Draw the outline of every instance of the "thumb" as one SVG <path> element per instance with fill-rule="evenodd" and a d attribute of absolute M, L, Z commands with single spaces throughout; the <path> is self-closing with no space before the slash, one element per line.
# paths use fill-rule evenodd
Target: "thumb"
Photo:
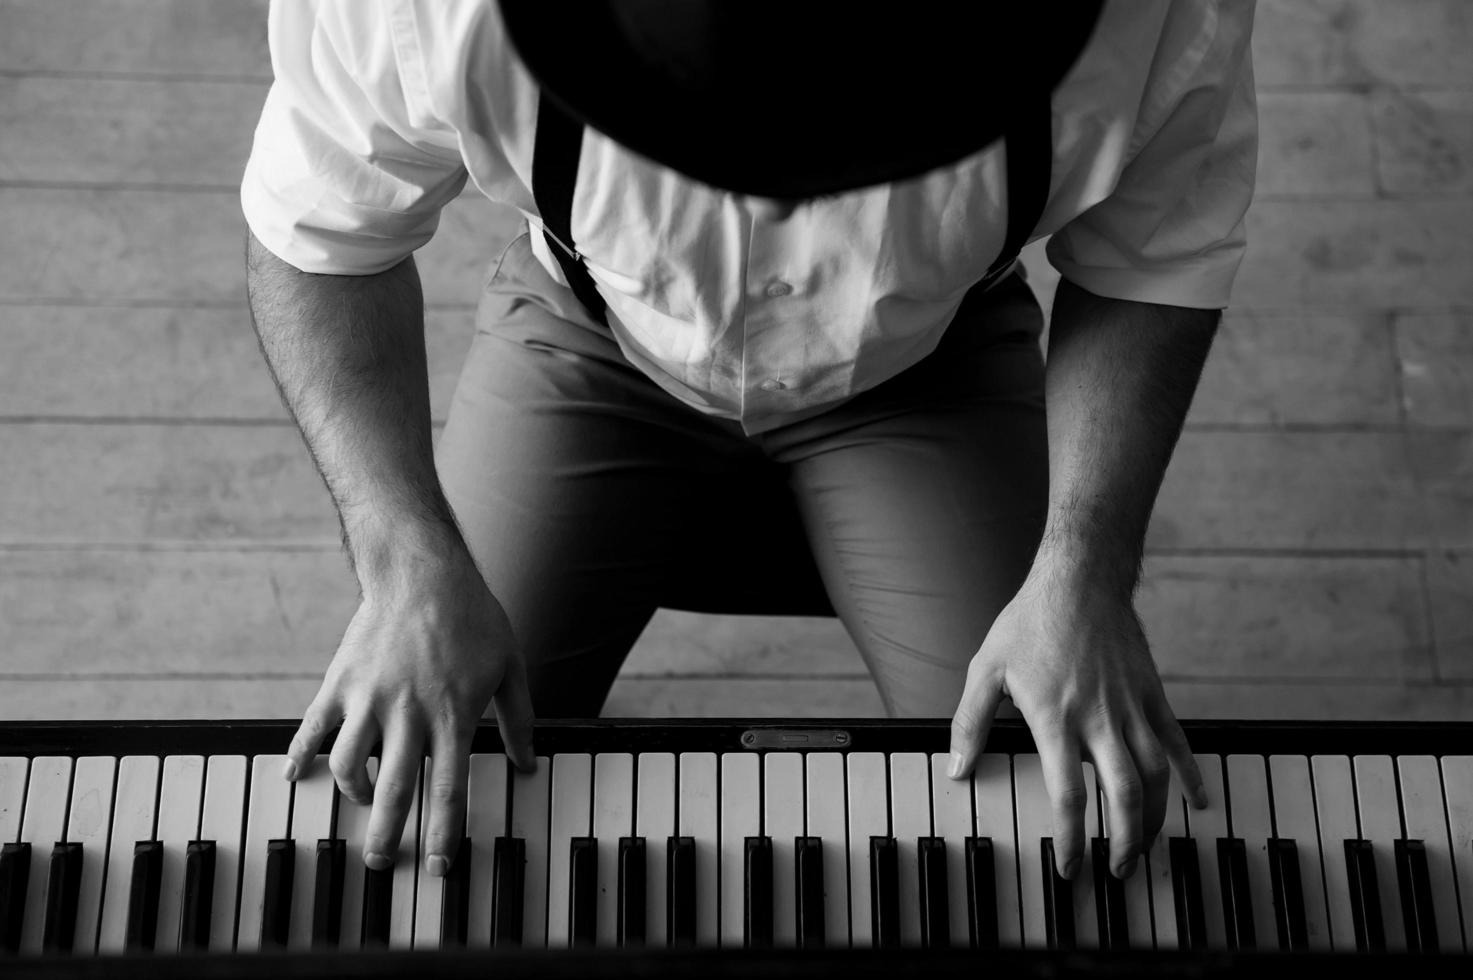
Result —
<path fill-rule="evenodd" d="M 971 773 L 985 745 L 995 713 L 1001 702 L 1003 695 L 1000 681 L 977 668 L 975 658 L 968 672 L 965 687 L 951 724 L 951 761 L 948 777 L 955 779 L 964 778 Z"/>
<path fill-rule="evenodd" d="M 514 765 L 523 772 L 533 772 L 538 768 L 533 744 L 533 727 L 535 718 L 524 667 L 519 657 L 513 657 L 500 687 L 492 699 L 503 744 Z"/>

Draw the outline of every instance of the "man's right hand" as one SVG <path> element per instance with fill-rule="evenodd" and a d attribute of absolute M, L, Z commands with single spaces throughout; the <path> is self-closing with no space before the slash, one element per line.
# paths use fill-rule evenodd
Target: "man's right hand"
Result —
<path fill-rule="evenodd" d="M 284 774 L 289 780 L 306 771 L 324 737 L 341 721 L 341 728 L 330 755 L 330 769 L 342 794 L 354 802 L 373 806 L 363 855 L 369 868 L 382 869 L 392 865 L 417 786 L 417 778 L 426 749 L 435 761 L 424 797 L 430 813 L 424 847 L 427 873 L 442 876 L 451 864 L 463 833 L 470 741 L 488 703 L 494 701 L 498 726 L 512 762 L 524 772 L 537 768 L 532 743 L 533 711 L 524 668 L 506 615 L 461 543 L 448 547 L 397 547 L 388 575 L 363 577 L 364 595 L 288 753 Z M 375 743 L 382 740 L 382 752 L 376 783 L 370 781 L 365 766 Z"/>

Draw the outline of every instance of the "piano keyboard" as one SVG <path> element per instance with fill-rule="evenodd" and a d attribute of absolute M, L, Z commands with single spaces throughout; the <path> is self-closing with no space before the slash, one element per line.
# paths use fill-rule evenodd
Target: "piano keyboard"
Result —
<path fill-rule="evenodd" d="M 472 755 L 464 840 L 446 878 L 425 875 L 418 846 L 426 808 L 417 801 L 392 870 L 374 873 L 361 864 L 368 812 L 337 794 L 323 756 L 293 785 L 279 776 L 295 723 L 82 725 L 16 724 L 0 730 L 0 950 L 9 954 L 358 949 L 637 947 L 926 947 L 1133 950 L 1279 950 L 1462 953 L 1473 922 L 1473 750 L 1467 726 L 1186 724 L 1212 803 L 1196 812 L 1174 791 L 1164 831 L 1131 879 L 1108 875 L 1106 809 L 1092 792 L 1083 870 L 1070 882 L 1053 874 L 1050 810 L 1037 754 L 1021 724 L 1000 722 L 971 780 L 949 780 L 947 724 L 867 721 L 795 724 L 714 722 L 545 722 L 537 728 L 538 771 L 519 774 L 500 752 L 494 727 L 482 727 Z"/>

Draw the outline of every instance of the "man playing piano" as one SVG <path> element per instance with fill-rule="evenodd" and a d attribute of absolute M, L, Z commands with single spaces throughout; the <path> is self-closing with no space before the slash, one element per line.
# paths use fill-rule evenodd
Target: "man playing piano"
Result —
<path fill-rule="evenodd" d="M 1072 877 L 1085 848 L 1083 760 L 1092 760 L 1108 802 L 1111 870 L 1125 877 L 1161 826 L 1172 777 L 1201 806 L 1201 780 L 1166 698 L 1133 604 L 1147 520 L 1243 251 L 1257 153 L 1249 0 L 866 5 L 678 0 L 276 0 L 269 27 L 275 77 L 243 181 L 251 305 L 263 352 L 337 506 L 362 599 L 288 754 L 291 779 L 339 724 L 330 766 L 343 793 L 372 807 L 366 861 L 381 868 L 397 848 L 421 756 L 433 755 L 425 867 L 443 875 L 461 835 L 470 733 L 490 703 L 515 765 L 533 768 L 532 718 L 596 716 L 622 660 L 656 608 L 839 616 L 895 716 L 952 716 L 953 776 L 970 774 L 1000 702 L 1011 698 L 1036 737 L 1052 805 L 1059 873 Z M 531 226 L 497 257 L 481 298 L 477 331 L 437 450 L 432 453 L 420 284 L 413 257 L 468 179 L 486 196 L 522 210 Z M 1062 274 L 1043 362 L 1040 310 L 1014 261 L 1019 246 L 1050 234 L 1049 258 Z M 382 742 L 376 785 L 364 764 Z"/>

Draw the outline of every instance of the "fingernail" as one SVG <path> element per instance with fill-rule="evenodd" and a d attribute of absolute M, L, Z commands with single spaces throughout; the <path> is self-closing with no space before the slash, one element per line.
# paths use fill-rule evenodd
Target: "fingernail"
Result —
<path fill-rule="evenodd" d="M 1069 861 L 1065 868 L 1063 876 L 1067 879 L 1073 879 L 1078 872 L 1081 864 L 1081 858 L 1075 857 Z"/>
<path fill-rule="evenodd" d="M 964 756 L 959 752 L 952 752 L 948 777 L 954 779 L 959 778 L 961 774 L 964 764 Z"/>
<path fill-rule="evenodd" d="M 378 851 L 369 851 L 365 853 L 365 863 L 368 868 L 377 871 L 387 870 L 391 865 L 391 861 L 389 857 L 383 853 Z"/>
<path fill-rule="evenodd" d="M 1119 867 L 1116 873 L 1117 878 L 1123 879 L 1128 878 L 1135 872 L 1138 862 L 1138 858 L 1133 857 Z"/>
<path fill-rule="evenodd" d="M 292 759 L 287 759 L 284 764 L 282 770 L 282 775 L 285 780 L 292 781 L 296 779 L 297 775 L 297 768 L 295 763 Z"/>
<path fill-rule="evenodd" d="M 1205 788 L 1198 786 L 1193 794 L 1193 806 L 1198 809 L 1203 809 L 1207 807 L 1209 802 Z"/>
<path fill-rule="evenodd" d="M 426 870 L 431 876 L 442 877 L 448 872 L 448 863 L 445 857 L 439 854 L 432 854 L 427 858 L 426 865 Z"/>

